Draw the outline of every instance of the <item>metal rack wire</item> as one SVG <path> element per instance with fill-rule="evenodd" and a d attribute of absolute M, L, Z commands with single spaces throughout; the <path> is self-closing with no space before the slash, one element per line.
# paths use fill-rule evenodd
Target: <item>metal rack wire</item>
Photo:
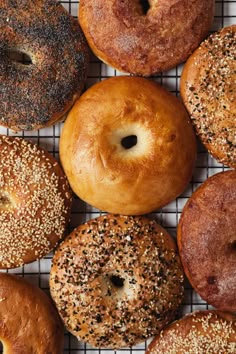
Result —
<path fill-rule="evenodd" d="M 154 217 L 175 237 L 177 224 L 183 207 L 189 197 L 196 188 L 211 175 L 224 170 L 224 166 L 216 162 L 206 151 L 200 143 L 198 145 L 198 156 L 192 179 L 184 193 L 174 201 L 161 209 L 151 214 Z M 53 154 L 58 160 L 58 146 L 62 124 L 60 123 L 52 127 L 33 132 L 24 132 L 15 134 L 7 129 L 0 127 L 0 134 L 20 136 L 35 142 Z M 9 273 L 14 273 L 23 276 L 40 287 L 47 292 L 49 291 L 48 284 L 48 279 L 51 265 L 52 253 L 40 260 L 13 270 L 9 270 Z M 236 0 L 216 0 L 215 18 L 211 31 L 215 31 L 223 27 L 236 23 Z M 89 219 L 93 218 L 101 214 L 100 211 L 84 203 L 75 196 L 73 204 L 70 226 L 70 230 Z M 123 74 L 100 62 L 98 59 L 91 55 L 90 65 L 86 88 L 103 79 L 114 76 L 122 75 Z M 79 341 L 69 333 L 65 332 L 65 340 L 64 353 L 71 354 L 69 353 L 77 354 L 81 353 L 88 354 L 92 353 L 99 354 L 105 352 L 113 353 L 113 351 L 92 348 L 88 345 Z M 179 81 L 182 69 L 182 65 L 179 66 L 152 79 L 158 82 L 176 95 L 179 95 Z M 184 303 L 182 307 L 182 313 L 187 313 L 197 309 L 208 309 L 208 304 L 201 299 L 192 289 L 186 281 Z M 70 14 L 77 17 L 78 9 L 78 0 L 60 1 Z M 140 352 L 144 353 L 147 343 L 145 342 L 135 347 L 119 350 L 118 352 L 133 354 Z"/>

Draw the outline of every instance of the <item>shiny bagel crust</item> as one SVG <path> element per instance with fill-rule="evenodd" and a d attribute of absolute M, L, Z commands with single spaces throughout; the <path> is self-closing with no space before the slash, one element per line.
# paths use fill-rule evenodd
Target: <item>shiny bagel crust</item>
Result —
<path fill-rule="evenodd" d="M 48 353 L 53 354 L 63 354 L 64 331 L 62 323 L 54 305 L 50 298 L 40 289 L 36 286 L 31 284 L 23 278 L 8 274 L 0 273 L 0 340 L 3 345 L 3 352 L 9 354 L 44 354 Z"/>
<path fill-rule="evenodd" d="M 66 176 L 53 156 L 43 149 L 32 143 L 17 137 L 0 136 L 0 268 L 14 268 L 41 258 L 54 248 L 60 239 L 64 237 L 69 218 L 72 200 L 72 194 Z"/>
<path fill-rule="evenodd" d="M 157 333 L 166 325 L 175 318 L 177 310 L 183 299 L 183 274 L 175 243 L 170 235 L 160 226 L 156 222 L 143 217 L 119 216 L 109 214 L 91 220 L 75 229 L 61 244 L 54 255 L 50 278 L 50 289 L 52 297 L 63 320 L 67 329 L 81 340 L 86 342 L 97 348 L 109 348 L 116 349 L 134 345 Z"/>
<path fill-rule="evenodd" d="M 197 47 L 207 34 L 209 30 L 213 19 L 214 11 L 214 0 L 200 0 L 196 1 L 182 0 L 153 0 L 149 1 L 150 7 L 146 14 L 138 0 L 81 0 L 79 7 L 79 21 L 83 31 L 92 50 L 102 61 L 121 71 L 127 72 L 138 75 L 149 76 L 156 73 L 165 71 L 184 61 Z"/>
<path fill-rule="evenodd" d="M 62 130 L 59 149 L 61 162 L 73 191 L 84 201 L 99 209 L 118 214 L 134 215 L 145 214 L 165 205 L 183 192 L 191 178 L 196 155 L 196 141 L 193 129 L 183 104 L 175 97 L 153 81 L 143 78 L 123 76 L 111 78 L 96 84 L 86 91 L 75 104 L 68 117 Z M 125 148 L 121 142 L 128 137 L 136 137 L 137 141 L 131 148 Z"/>
<path fill-rule="evenodd" d="M 190 115 L 191 120 L 200 139 L 208 151 L 217 161 L 226 165 L 232 168 L 236 168 L 236 69 L 235 51 L 236 43 L 236 25 L 232 25 L 224 28 L 220 31 L 213 34 L 207 39 L 200 46 L 187 61 L 182 72 L 180 89 L 183 101 Z"/>
<path fill-rule="evenodd" d="M 236 243 L 236 170 L 229 170 L 212 176 L 205 181 L 192 195 L 186 204 L 183 210 L 178 227 L 178 245 L 181 258 L 185 273 L 192 286 L 201 297 L 210 304 L 221 310 L 230 311 L 236 311 L 236 259 L 235 255 Z"/>
<path fill-rule="evenodd" d="M 175 354 L 200 353 L 217 354 L 215 353 L 234 354 L 236 351 L 236 316 L 230 313 L 213 310 L 211 311 L 196 311 L 193 313 L 188 314 L 181 319 L 173 323 L 162 331 L 150 344 L 145 354 Z"/>
<path fill-rule="evenodd" d="M 89 59 L 87 43 L 77 21 L 55 0 L 13 0 L 0 2 L 0 80 L 1 84 L 0 99 L 0 125 L 17 131 L 26 130 L 34 130 L 52 125 L 63 119 L 66 113 L 71 107 L 76 98 L 81 94 L 87 74 L 87 68 Z M 13 51 L 24 53 L 30 57 L 32 62 L 30 65 L 24 65 L 9 55 Z"/>

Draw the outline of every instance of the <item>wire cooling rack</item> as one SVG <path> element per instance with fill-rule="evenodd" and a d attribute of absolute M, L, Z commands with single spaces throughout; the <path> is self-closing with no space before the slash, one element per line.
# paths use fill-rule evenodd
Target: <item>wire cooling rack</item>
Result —
<path fill-rule="evenodd" d="M 192 179 L 185 191 L 181 196 L 171 203 L 150 215 L 156 218 L 161 225 L 167 229 L 171 235 L 176 236 L 176 229 L 181 212 L 187 200 L 195 189 L 210 176 L 224 170 L 224 166 L 216 162 L 206 151 L 202 145 L 198 142 L 198 155 Z M 38 144 L 50 152 L 58 159 L 58 145 L 63 122 L 52 127 L 33 132 L 14 133 L 5 128 L 0 128 L 0 134 L 4 134 L 14 136 L 21 136 Z M 45 292 L 49 292 L 48 279 L 51 266 L 52 253 L 40 260 L 16 269 L 7 272 L 21 275 L 44 290 Z M 226 0 L 222 1 L 216 0 L 215 18 L 211 30 L 213 32 L 223 27 L 236 23 L 236 0 L 230 1 Z M 101 215 L 100 211 L 84 203 L 76 197 L 74 197 L 71 219 L 68 232 L 80 224 L 90 219 Z M 103 79 L 114 76 L 123 75 L 123 74 L 102 63 L 91 54 L 89 72 L 86 84 L 86 88 Z M 65 338 L 64 353 L 83 354 L 102 354 L 106 352 L 113 354 L 113 351 L 100 349 L 95 349 L 84 343 L 79 341 L 73 336 L 65 331 Z M 151 78 L 158 82 L 174 94 L 179 96 L 179 82 L 182 69 L 182 65 L 160 75 Z M 186 280 L 184 302 L 181 310 L 182 314 L 191 312 L 197 309 L 208 309 L 208 304 L 201 299 L 192 289 Z M 78 0 L 70 0 L 68 1 L 60 1 L 70 14 L 77 18 L 78 8 Z M 147 346 L 147 341 L 133 348 L 126 348 L 116 351 L 117 354 L 120 352 L 129 354 L 144 353 Z"/>

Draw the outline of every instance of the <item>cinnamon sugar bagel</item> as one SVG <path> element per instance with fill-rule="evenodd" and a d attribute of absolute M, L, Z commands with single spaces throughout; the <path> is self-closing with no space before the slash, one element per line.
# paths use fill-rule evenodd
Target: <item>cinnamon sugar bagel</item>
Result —
<path fill-rule="evenodd" d="M 81 93 L 87 73 L 88 57 L 88 48 L 84 37 L 79 25 L 56 0 L 13 0 L 9 1 L 0 1 L 0 80 L 1 84 L 0 97 L 0 125 L 10 128 L 16 131 L 23 130 L 34 130 L 54 124 L 62 119 L 75 100 Z M 27 54 L 29 60 L 23 64 L 20 55 Z"/>
<path fill-rule="evenodd" d="M 236 354 L 236 316 L 229 313 L 217 311 L 197 311 L 187 315 L 180 320 L 175 322 L 163 330 L 150 344 L 145 354 L 184 354 L 188 353 L 207 354 Z"/>
<path fill-rule="evenodd" d="M 114 213 L 131 215 L 144 214 L 164 206 L 181 194 L 186 187 L 191 177 L 196 155 L 196 142 L 194 132 L 183 105 L 179 100 L 153 81 L 142 78 L 125 76 L 111 78 L 96 84 L 86 91 L 76 103 L 69 114 L 62 131 L 59 150 L 62 164 L 71 186 L 75 193 L 84 201 L 99 209 Z"/>
<path fill-rule="evenodd" d="M 63 326 L 56 310 L 50 298 L 40 289 L 34 285 L 28 283 L 25 279 L 8 274 L 0 273 L 0 340 L 3 345 L 3 353 L 10 354 L 50 354 L 63 354 L 63 345 L 64 331 Z"/>
<path fill-rule="evenodd" d="M 95 347 L 112 348 L 119 348 L 133 345 L 159 332 L 161 328 L 174 319 L 176 311 L 182 300 L 183 290 L 183 276 L 174 241 L 165 230 L 155 222 L 143 217 L 105 215 L 92 220 L 74 230 L 61 244 L 54 255 L 50 278 L 50 290 L 59 312 L 68 330 L 76 336 Z"/>
<path fill-rule="evenodd" d="M 205 300 L 210 304 L 221 310 L 232 311 L 236 311 L 236 171 L 232 170 L 216 174 L 208 179 L 196 190 L 188 201 L 183 210 L 178 227 L 178 245 L 181 258 L 185 273 L 193 287 L 200 295 Z"/>
<path fill-rule="evenodd" d="M 212 156 L 218 161 L 232 168 L 236 168 L 236 60 L 235 56 L 236 40 L 236 25 L 223 28 L 220 32 L 215 33 L 202 43 L 200 47 L 194 52 L 185 65 L 181 78 L 181 93 L 185 105 L 191 117 L 192 122 L 200 139 Z"/>
<path fill-rule="evenodd" d="M 79 21 L 91 48 L 96 55 L 106 63 L 119 70 L 139 75 L 148 76 L 160 72 L 165 71 L 184 61 L 200 43 L 207 34 L 212 23 L 214 11 L 214 0 L 200 0 L 196 1 L 182 0 L 149 0 L 80 0 L 79 13 Z"/>
<path fill-rule="evenodd" d="M 47 152 L 33 144 L 22 139 L 4 136 L 0 136 L 0 268 L 14 268 L 41 258 L 51 250 L 64 235 L 69 217 L 71 202 L 71 192 L 66 178 L 61 168 L 54 158 Z"/>

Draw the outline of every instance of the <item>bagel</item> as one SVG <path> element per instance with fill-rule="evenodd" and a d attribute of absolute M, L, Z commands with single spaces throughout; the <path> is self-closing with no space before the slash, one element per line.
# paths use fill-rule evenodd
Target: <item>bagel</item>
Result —
<path fill-rule="evenodd" d="M 236 316 L 229 313 L 217 311 L 195 311 L 194 313 L 188 314 L 180 320 L 175 322 L 163 330 L 150 344 L 145 354 L 187 354 L 185 353 L 212 354 L 220 353 L 229 354 L 235 354 L 236 350 Z"/>
<path fill-rule="evenodd" d="M 86 91 L 76 103 L 70 112 L 62 130 L 59 147 L 60 159 L 73 191 L 84 201 L 99 209 L 118 214 L 136 215 L 150 212 L 167 204 L 183 192 L 191 178 L 196 156 L 196 141 L 193 129 L 185 109 L 180 101 L 156 83 L 144 78 L 123 76 L 111 78 L 96 84 Z"/>
<path fill-rule="evenodd" d="M 73 334 L 94 347 L 101 348 L 119 348 L 136 344 L 155 334 L 168 323 L 175 318 L 177 309 L 182 301 L 183 293 L 183 275 L 179 259 L 174 241 L 164 229 L 155 222 L 143 217 L 105 215 L 92 220 L 74 230 L 60 245 L 53 258 L 53 263 L 50 275 L 50 292 L 67 329 Z"/>
<path fill-rule="evenodd" d="M 65 175 L 56 160 L 49 153 L 33 144 L 17 137 L 0 136 L 0 268 L 14 268 L 41 258 L 54 248 L 60 239 L 64 236 L 69 218 L 72 200 L 71 191 Z"/>
<path fill-rule="evenodd" d="M 220 31 L 213 34 L 206 40 L 201 45 L 190 57 L 185 65 L 182 73 L 180 89 L 183 101 L 190 115 L 191 120 L 200 139 L 208 151 L 217 161 L 226 165 L 232 168 L 236 168 L 236 69 L 235 51 L 236 43 L 236 25 L 232 25 L 224 28 Z"/>
<path fill-rule="evenodd" d="M 60 318 L 50 298 L 40 289 L 36 286 L 31 284 L 24 279 L 13 275 L 0 273 L 0 340 L 3 346 L 3 352 L 9 354 L 33 354 L 44 354 L 48 353 L 53 354 L 63 354 L 64 330 Z"/>
<path fill-rule="evenodd" d="M 27 0 L 0 1 L 0 80 L 1 84 L 0 99 L 0 125 L 17 131 L 26 130 L 34 130 L 52 125 L 63 119 L 65 114 L 82 91 L 87 74 L 88 59 L 88 46 L 79 25 L 56 0 L 39 0 L 35 1 Z M 19 58 L 23 54 L 28 56 L 28 63 Z"/>
<path fill-rule="evenodd" d="M 216 174 L 206 180 L 192 195 L 186 204 L 183 210 L 178 227 L 178 245 L 181 258 L 185 273 L 192 286 L 201 297 L 210 304 L 221 310 L 230 311 L 236 311 L 236 259 L 235 255 L 236 245 L 236 171 L 232 170 Z"/>
<path fill-rule="evenodd" d="M 83 31 L 92 50 L 101 60 L 118 70 L 138 75 L 149 76 L 169 69 L 184 61 L 197 47 L 207 34 L 209 30 L 213 19 L 214 11 L 214 0 L 200 0 L 196 1 L 182 0 L 152 0 L 148 1 L 138 0 L 80 0 L 79 13 L 79 21 Z"/>

